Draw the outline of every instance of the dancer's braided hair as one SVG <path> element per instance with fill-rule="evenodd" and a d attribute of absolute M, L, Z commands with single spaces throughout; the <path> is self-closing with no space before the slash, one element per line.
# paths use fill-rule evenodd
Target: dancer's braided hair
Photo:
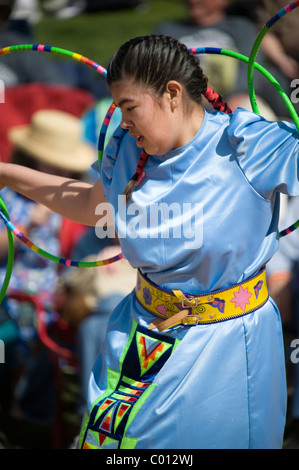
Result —
<path fill-rule="evenodd" d="M 155 35 L 133 38 L 121 46 L 111 59 L 107 69 L 107 82 L 109 86 L 118 81 L 129 79 L 136 83 L 146 87 L 154 92 L 158 97 L 162 96 L 166 89 L 167 83 L 171 80 L 176 80 L 181 84 L 186 92 L 186 113 L 190 112 L 192 102 L 201 104 L 203 95 L 211 102 L 216 109 L 227 112 L 227 105 L 223 102 L 222 98 L 209 87 L 207 79 L 203 72 L 198 59 L 187 47 L 175 39 L 167 36 Z M 136 171 L 126 187 L 124 193 L 129 201 L 131 195 L 139 180 L 146 160 L 142 151 L 140 162 L 139 160 Z"/>

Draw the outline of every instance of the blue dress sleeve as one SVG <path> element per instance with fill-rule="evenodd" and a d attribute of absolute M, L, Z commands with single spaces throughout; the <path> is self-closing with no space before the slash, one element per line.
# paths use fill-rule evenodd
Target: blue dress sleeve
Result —
<path fill-rule="evenodd" d="M 266 120 L 260 116 L 238 108 L 232 116 L 230 124 L 228 127 L 228 137 L 231 144 L 235 150 L 238 162 L 247 179 L 256 191 L 265 198 L 271 199 L 277 191 L 293 196 L 299 196 L 299 175 L 298 162 L 299 152 L 298 131 L 293 123 L 284 121 L 272 122 Z"/>
<path fill-rule="evenodd" d="M 101 165 L 100 173 L 101 177 L 104 196 L 107 201 L 109 200 L 109 194 L 115 167 L 116 160 L 120 149 L 121 143 L 127 131 L 123 129 L 119 126 L 115 131 L 109 141 L 104 151 L 102 160 Z"/>
<path fill-rule="evenodd" d="M 278 251 L 274 255 L 267 265 L 268 273 L 271 274 L 278 271 L 287 271 L 291 272 L 293 264 L 299 259 L 299 230 L 295 230 L 295 231 L 280 239 Z M 298 219 L 299 209 L 299 197 L 295 197 L 289 199 L 286 211 L 283 215 L 281 220 L 280 227 L 283 229 L 287 227 L 291 224 Z"/>

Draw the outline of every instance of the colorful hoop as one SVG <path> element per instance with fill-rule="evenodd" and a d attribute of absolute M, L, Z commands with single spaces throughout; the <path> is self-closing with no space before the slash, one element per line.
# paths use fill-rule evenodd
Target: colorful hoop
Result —
<path fill-rule="evenodd" d="M 12 233 L 8 227 L 6 227 L 7 231 L 8 241 L 8 257 L 5 276 L 0 292 L 0 305 L 2 302 L 9 284 L 10 279 L 13 267 L 14 257 L 14 237 Z M 4 203 L 1 197 L 0 196 L 0 200 L 1 214 L 5 214 L 8 218 L 10 216 L 9 215 Z"/>
<path fill-rule="evenodd" d="M 252 70 L 255 69 L 264 75 L 273 86 L 280 95 L 286 106 L 299 132 L 299 118 L 293 105 L 286 93 L 280 84 L 274 76 L 262 66 L 258 62 L 253 62 L 252 66 Z M 211 54 L 216 54 L 223 55 L 235 58 L 249 64 L 249 57 L 236 52 L 225 49 L 208 47 L 197 47 L 189 50 L 195 54 L 202 54 L 206 53 Z M 257 107 L 252 106 L 253 111 L 259 114 L 259 111 Z"/>
<path fill-rule="evenodd" d="M 55 53 L 63 55 L 68 56 L 72 59 L 78 61 L 95 69 L 99 73 L 104 76 L 108 75 L 106 69 L 102 66 L 84 56 L 66 49 L 61 48 L 53 46 L 42 45 L 38 44 L 26 44 L 22 45 L 17 45 L 5 47 L 0 50 L 0 56 L 9 54 L 18 51 L 22 51 L 26 50 L 33 51 L 44 52 Z"/>
<path fill-rule="evenodd" d="M 259 33 L 255 41 L 253 46 L 249 57 L 248 68 L 248 90 L 252 108 L 254 112 L 259 112 L 257 103 L 253 81 L 253 72 L 255 60 L 263 39 L 266 34 L 272 26 L 286 14 L 291 12 L 299 6 L 299 0 L 296 0 L 279 11 L 269 20 L 268 20 Z M 294 122 L 298 122 L 298 118 L 297 113 L 293 114 L 293 111 L 291 114 Z"/>
<path fill-rule="evenodd" d="M 32 242 L 10 221 L 8 212 L 4 202 L 0 196 L 0 217 L 6 225 L 9 236 L 9 252 L 6 277 L 3 285 L 3 297 L 0 291 L 0 304 L 1 302 L 8 285 L 12 270 L 13 258 L 12 254 L 14 249 L 12 240 L 14 235 L 23 243 L 38 254 L 50 260 L 67 266 L 86 267 L 95 267 L 102 266 L 113 263 L 123 258 L 122 253 L 107 259 L 88 262 L 76 261 L 55 256 L 39 247 Z M 20 45 L 11 46 L 0 49 L 0 56 L 19 51 L 31 51 L 55 53 L 67 56 L 74 60 L 78 61 L 93 68 L 97 72 L 106 77 L 107 73 L 106 69 L 102 66 L 84 56 L 68 50 L 56 47 L 43 45 L 31 44 L 26 44 Z M 109 123 L 105 117 L 103 124 L 101 134 L 101 149 L 99 152 L 99 165 L 102 156 L 107 128 Z"/>
<path fill-rule="evenodd" d="M 256 97 L 255 90 L 253 82 L 253 72 L 255 60 L 259 49 L 263 39 L 266 34 L 273 25 L 285 15 L 292 12 L 296 8 L 299 6 L 299 0 L 296 0 L 279 11 L 268 21 L 266 23 L 258 35 L 253 46 L 249 57 L 248 66 L 248 90 L 252 108 L 254 112 L 258 112 L 258 106 L 256 101 Z M 291 102 L 288 98 L 283 89 L 281 94 L 284 100 L 288 99 L 289 103 L 288 108 L 290 112 L 291 116 L 298 130 L 299 128 L 299 118 Z M 299 227 L 299 219 L 287 228 L 283 230 L 278 234 L 280 238 L 287 235 L 291 233 Z"/>
<path fill-rule="evenodd" d="M 99 135 L 98 144 L 98 157 L 99 169 L 103 153 L 107 131 L 113 114 L 116 108 L 116 106 L 114 102 L 112 102 L 106 114 L 101 127 Z"/>
<path fill-rule="evenodd" d="M 189 49 L 195 54 L 205 53 L 226 55 L 248 63 L 248 88 L 250 100 L 253 112 L 260 114 L 256 100 L 255 92 L 253 84 L 253 70 L 256 69 L 266 77 L 278 92 L 283 100 L 299 132 L 299 117 L 291 101 L 277 80 L 263 67 L 255 61 L 256 56 L 261 43 L 264 36 L 271 26 L 277 22 L 280 18 L 294 9 L 299 6 L 299 0 L 296 1 L 281 10 L 268 21 L 260 33 L 254 45 L 249 58 L 237 52 L 219 48 L 203 47 Z M 279 239 L 291 233 L 299 227 L 299 218 L 297 221 L 279 232 Z"/>

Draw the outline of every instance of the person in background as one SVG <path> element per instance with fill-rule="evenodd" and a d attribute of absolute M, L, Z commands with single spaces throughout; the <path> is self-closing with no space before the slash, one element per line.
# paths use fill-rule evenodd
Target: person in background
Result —
<path fill-rule="evenodd" d="M 44 402 L 41 392 L 42 388 L 48 392 L 53 388 L 49 385 L 53 372 L 53 366 L 45 354 L 36 355 L 31 353 L 38 342 L 37 337 L 35 316 L 36 312 L 10 299 L 10 293 L 16 291 L 25 293 L 37 298 L 43 308 L 48 309 L 52 306 L 59 264 L 38 255 L 15 237 L 14 263 L 7 294 L 7 301 L 17 324 L 25 353 L 21 355 L 15 350 L 21 373 L 16 383 L 23 384 L 22 389 L 16 386 L 14 392 L 17 396 L 11 397 L 15 411 L 29 419 L 38 420 L 45 420 L 52 416 L 51 400 Z M 84 141 L 82 135 L 83 131 L 80 119 L 64 111 L 44 109 L 34 114 L 29 125 L 17 126 L 10 129 L 9 137 L 13 144 L 12 161 L 17 166 L 21 165 L 50 175 L 54 173 L 70 177 L 87 178 L 87 172 L 96 155 L 95 148 Z M 60 234 L 64 226 L 64 219 L 43 206 L 8 188 L 3 188 L 1 195 L 10 215 L 10 219 L 30 241 L 56 256 L 61 256 L 61 239 Z M 5 275 L 8 246 L 6 229 L 4 223 L 0 225 L 0 255 L 1 265 L 0 274 L 2 283 Z M 72 223 L 72 249 L 86 229 L 83 225 Z M 37 372 L 41 365 L 39 361 L 43 363 L 43 375 Z"/>
<path fill-rule="evenodd" d="M 284 15 L 283 19 L 275 23 L 263 39 L 262 47 L 269 61 L 277 67 L 285 77 L 291 80 L 299 78 L 299 34 L 298 30 L 299 14 L 298 8 L 296 8 L 289 13 Z M 260 30 L 266 22 L 288 4 L 285 0 L 264 0 L 256 5 L 256 22 Z"/>
<path fill-rule="evenodd" d="M 256 25 L 252 20 L 241 15 L 228 14 L 229 0 L 183 0 L 188 10 L 188 20 L 162 22 L 155 30 L 156 34 L 168 35 L 177 39 L 189 48 L 198 47 L 214 47 L 236 51 L 248 57 L 258 33 Z M 225 98 L 233 111 L 238 107 L 248 107 L 247 63 L 229 57 L 216 54 L 199 54 L 200 63 L 205 73 L 209 78 L 209 85 Z M 281 99 L 277 93 L 273 93 L 273 87 L 261 73 L 254 71 L 254 82 L 257 98 L 262 101 L 263 108 L 267 107 L 270 113 L 280 117 L 287 117 L 288 113 Z M 256 60 L 262 65 L 266 65 L 266 57 L 261 49 Z M 279 81 L 281 77 L 278 69 L 272 68 L 271 71 Z"/>
<path fill-rule="evenodd" d="M 291 99 L 295 108 L 298 110 L 298 93 L 294 90 L 297 86 L 297 82 L 291 83 L 299 77 L 299 69 L 298 60 L 299 56 L 298 39 L 298 28 L 299 10 L 296 8 L 287 13 L 271 26 L 264 37 L 260 46 L 261 51 L 263 51 L 265 63 L 263 64 L 278 80 L 284 90 Z M 238 0 L 233 2 L 228 6 L 227 13 L 232 16 L 239 16 L 244 17 L 251 21 L 256 27 L 258 34 L 268 21 L 288 5 L 285 0 L 242 1 Z M 294 91 L 295 97 L 292 96 Z"/>
<path fill-rule="evenodd" d="M 269 289 L 269 293 L 279 307 L 281 315 L 285 341 L 286 358 L 287 370 L 288 370 L 289 408 L 288 418 L 285 435 L 285 442 L 286 448 L 298 448 L 299 444 L 299 356 L 298 352 L 299 322 L 299 230 L 295 230 L 281 239 L 279 249 L 267 265 L 267 274 Z M 280 227 L 284 229 L 294 223 L 299 218 L 299 197 L 290 198 L 284 214 L 281 220 Z"/>
<path fill-rule="evenodd" d="M 54 64 L 43 55 L 32 51 L 26 51 L 26 54 L 9 54 L 1 56 L 0 65 L 0 78 L 6 87 L 12 87 L 24 83 L 31 83 L 36 82 L 52 84 L 61 84 L 68 85 L 69 81 L 65 77 Z M 14 22 L 10 23 L 9 19 L 15 4 L 15 0 L 0 0 L 0 48 L 16 45 L 32 43 L 31 33 L 25 29 L 21 30 Z"/>
<path fill-rule="evenodd" d="M 10 128 L 9 137 L 14 146 L 13 148 L 11 162 L 51 174 L 56 173 L 67 176 L 87 177 L 87 173 L 96 153 L 93 146 L 83 141 L 81 121 L 68 113 L 57 110 L 39 110 L 32 116 L 31 124 Z M 62 219 L 40 205 L 33 202 L 6 188 L 0 193 L 6 205 L 12 221 L 36 245 L 43 245 L 45 249 L 58 255 L 60 248 L 59 231 L 62 225 Z M 41 293 L 44 289 L 49 290 L 52 282 L 55 278 L 57 266 L 49 261 L 38 256 L 19 241 L 16 248 L 14 272 L 10 284 L 11 288 L 37 293 Z M 6 231 L 4 223 L 1 227 L 0 256 L 5 263 L 7 251 L 7 242 Z M 82 232 L 84 228 L 74 226 L 73 230 L 78 232 L 78 237 Z"/>
<path fill-rule="evenodd" d="M 26 53 L 10 53 L 1 56 L 0 65 L 0 79 L 5 88 L 14 88 L 23 84 L 43 84 L 75 88 L 88 92 L 98 99 L 107 95 L 104 81 L 99 80 L 97 75 L 92 69 L 74 61 L 64 60 L 53 58 L 50 60 L 47 55 L 34 51 L 26 51 Z M 25 0 L 0 0 L 0 48 L 23 44 L 37 44 L 37 39 L 35 38 L 33 24 L 37 19 L 39 12 L 34 11 L 34 0 L 27 5 Z"/>

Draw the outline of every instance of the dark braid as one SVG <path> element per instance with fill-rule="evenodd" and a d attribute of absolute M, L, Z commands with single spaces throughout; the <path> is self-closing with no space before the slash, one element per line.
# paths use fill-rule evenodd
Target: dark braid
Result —
<path fill-rule="evenodd" d="M 230 113 L 232 112 L 227 103 L 223 100 L 222 96 L 217 93 L 208 85 L 207 88 L 206 92 L 204 94 L 205 98 L 211 103 L 216 110 L 221 111 L 225 113 Z"/>
<path fill-rule="evenodd" d="M 145 176 L 145 173 L 143 169 L 149 155 L 143 150 L 140 155 L 135 173 L 131 179 L 129 181 L 123 193 L 126 197 L 126 201 L 127 203 L 130 199 L 132 194 L 135 188 L 140 185 L 143 180 Z"/>
<path fill-rule="evenodd" d="M 112 58 L 107 69 L 107 82 L 109 87 L 116 82 L 128 79 L 132 80 L 137 84 L 147 87 L 155 93 L 158 98 L 162 96 L 166 89 L 167 83 L 171 80 L 178 81 L 183 87 L 189 100 L 186 101 L 185 113 L 191 112 L 190 102 L 201 104 L 203 94 L 211 102 L 216 109 L 224 110 L 225 104 L 220 96 L 215 93 L 208 85 L 207 79 L 203 72 L 198 59 L 187 47 L 175 39 L 167 36 L 151 35 L 150 36 L 138 37 L 131 40 L 122 45 Z M 143 152 L 140 157 L 137 169 L 124 191 L 128 201 L 136 186 L 140 183 L 140 179 L 144 173 L 143 168 L 148 155 Z"/>

